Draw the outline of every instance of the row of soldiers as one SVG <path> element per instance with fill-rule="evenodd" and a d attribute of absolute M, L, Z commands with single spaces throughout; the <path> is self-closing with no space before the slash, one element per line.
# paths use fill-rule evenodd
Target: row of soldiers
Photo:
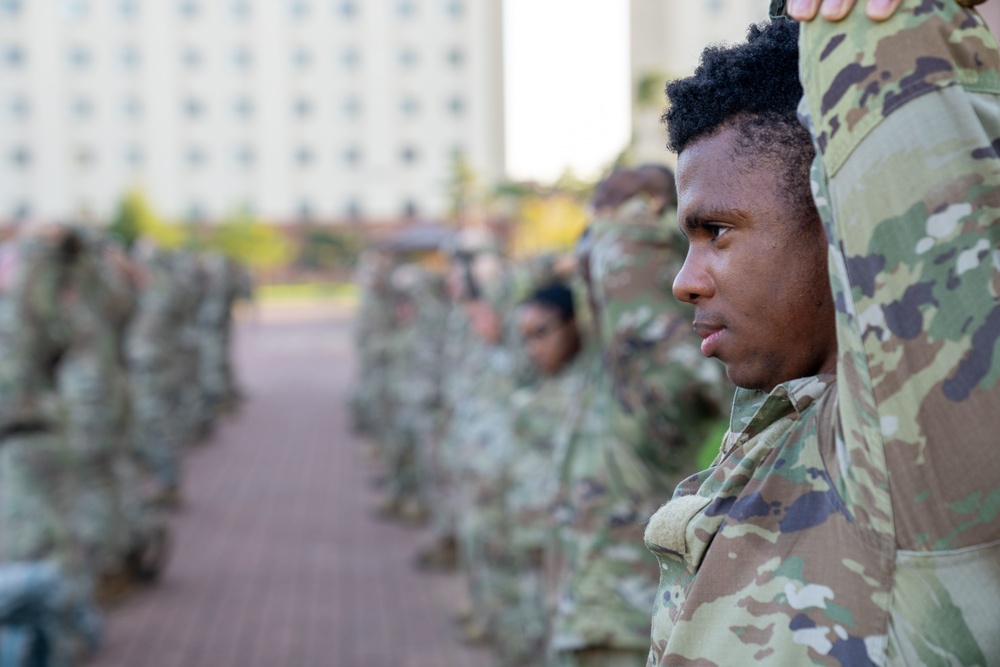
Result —
<path fill-rule="evenodd" d="M 593 201 L 593 218 L 572 257 L 547 256 L 519 262 L 508 260 L 479 231 L 464 230 L 446 250 L 449 268 L 437 271 L 412 253 L 373 252 L 362 267 L 363 300 L 358 321 L 360 379 L 352 403 L 355 426 L 368 437 L 385 468 L 383 514 L 414 522 L 430 521 L 436 541 L 416 557 L 421 567 L 459 566 L 467 577 L 470 606 L 459 615 L 465 640 L 489 642 L 501 667 L 609 667 L 644 664 L 649 649 L 650 621 L 659 578 L 658 562 L 643 544 L 644 523 L 684 477 L 698 470 L 699 446 L 717 423 L 731 392 L 719 365 L 701 356 L 688 309 L 670 294 L 673 278 L 682 263 L 684 246 L 674 223 L 673 176 L 665 167 L 650 165 L 614 173 L 597 187 Z"/>
<path fill-rule="evenodd" d="M 141 239 L 130 251 L 94 229 L 54 224 L 18 234 L 0 244 L 0 623 L 0 665 L 72 665 L 97 648 L 101 633 L 101 608 L 120 599 L 135 583 L 154 580 L 166 562 L 169 542 L 167 512 L 181 501 L 181 446 L 204 439 L 219 417 L 236 406 L 240 398 L 229 362 L 232 304 L 250 294 L 249 276 L 243 268 L 219 254 L 165 250 Z"/>

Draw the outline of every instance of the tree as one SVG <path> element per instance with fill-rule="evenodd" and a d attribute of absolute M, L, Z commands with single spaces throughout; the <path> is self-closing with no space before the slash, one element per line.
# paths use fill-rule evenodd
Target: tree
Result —
<path fill-rule="evenodd" d="M 108 232 L 127 246 L 131 246 L 139 237 L 148 238 L 161 247 L 172 248 L 184 244 L 187 235 L 185 229 L 165 222 L 156 215 L 140 190 L 135 189 L 126 193 L 119 204 L 116 214 L 108 228 Z"/>

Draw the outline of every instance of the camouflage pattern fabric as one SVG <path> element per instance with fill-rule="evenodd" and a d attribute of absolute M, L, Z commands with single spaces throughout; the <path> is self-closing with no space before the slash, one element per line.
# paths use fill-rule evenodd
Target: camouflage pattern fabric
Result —
<path fill-rule="evenodd" d="M 556 665 L 577 653 L 615 648 L 638 664 L 648 650 L 649 621 L 660 570 L 655 559 L 643 544 L 643 522 L 682 478 L 694 469 L 698 447 L 719 411 L 726 390 L 719 364 L 698 355 L 698 340 L 690 329 L 687 308 L 679 306 L 669 289 L 682 260 L 677 234 L 652 212 L 646 200 L 637 198 L 591 223 L 589 231 L 589 292 L 603 353 L 590 361 L 588 388 L 566 420 L 557 459 L 560 470 L 561 490 L 555 516 L 558 522 L 555 567 L 557 603 L 549 645 L 550 658 Z"/>
<path fill-rule="evenodd" d="M 114 464 L 123 452 L 128 425 L 128 384 L 121 356 L 121 325 L 128 318 L 132 305 L 131 294 L 117 290 L 122 285 L 113 283 L 109 265 L 100 241 L 87 235 L 76 261 L 68 268 L 67 282 L 73 286 L 74 298 L 64 300 L 63 314 L 67 328 L 67 344 L 56 369 L 56 387 L 65 410 L 67 445 L 75 460 L 77 494 L 71 505 L 70 523 L 76 539 L 84 549 L 88 569 L 95 574 L 120 569 L 129 547 L 121 491 Z"/>
<path fill-rule="evenodd" d="M 815 22 L 802 27 L 800 69 L 806 94 L 801 110 L 812 129 L 819 153 L 813 169 L 814 196 L 830 237 L 830 278 L 837 306 L 838 363 L 836 376 L 802 378 L 777 386 L 768 396 L 740 390 L 716 466 L 686 481 L 650 522 L 645 539 L 662 564 L 661 582 L 654 619 L 649 665 L 918 665 L 993 665 L 1000 659 L 997 606 L 1000 595 L 1000 485 L 995 462 L 1000 363 L 994 352 L 998 336 L 998 149 L 1000 133 L 1000 61 L 995 40 L 978 16 L 949 0 L 906 0 L 893 20 L 873 25 L 857 9 L 842 23 Z"/>
<path fill-rule="evenodd" d="M 556 375 L 543 378 L 537 386 L 521 388 L 511 397 L 513 437 L 505 487 L 502 491 L 504 520 L 496 541 L 495 566 L 505 572 L 507 585 L 497 593 L 503 601 L 500 613 L 491 619 L 491 628 L 501 664 L 510 666 L 529 665 L 544 653 L 550 611 L 545 594 L 545 555 L 550 546 L 552 525 L 551 510 L 558 494 L 558 472 L 555 464 L 556 434 L 575 401 L 580 400 L 586 381 L 586 351 L 581 351 L 578 356 Z"/>
<path fill-rule="evenodd" d="M 152 248 L 143 248 L 136 260 L 145 273 L 147 283 L 140 292 L 135 316 L 128 332 L 126 350 L 133 402 L 134 434 L 137 449 L 163 489 L 178 488 L 180 483 L 179 457 L 184 434 L 179 426 L 180 399 L 177 382 L 177 364 L 181 331 L 186 321 L 188 305 L 184 301 L 184 290 L 173 274 L 174 261 L 168 252 Z"/>

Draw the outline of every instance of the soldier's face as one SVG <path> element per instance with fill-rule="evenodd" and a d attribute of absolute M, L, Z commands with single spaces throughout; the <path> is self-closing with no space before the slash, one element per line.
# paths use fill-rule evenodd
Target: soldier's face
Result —
<path fill-rule="evenodd" d="M 736 129 L 723 129 L 688 146 L 679 157 L 677 173 L 679 201 L 678 222 L 690 244 L 686 260 L 672 287 L 676 298 L 695 305 L 694 328 L 703 339 L 702 353 L 726 363 L 728 376 L 737 386 L 768 391 L 784 381 L 835 371 L 836 343 L 833 303 L 828 279 L 826 239 L 818 218 L 802 221 L 800 212 L 782 195 L 783 170 L 764 159 L 753 165 L 735 153 Z"/>
<path fill-rule="evenodd" d="M 547 374 L 555 374 L 574 358 L 580 347 L 580 335 L 574 320 L 563 321 L 554 310 L 533 304 L 525 304 L 518 312 L 518 329 L 529 358 L 540 371 Z"/>

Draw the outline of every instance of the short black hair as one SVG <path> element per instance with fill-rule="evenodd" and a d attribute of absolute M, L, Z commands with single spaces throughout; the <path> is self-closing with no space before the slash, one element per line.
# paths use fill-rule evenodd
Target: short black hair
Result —
<path fill-rule="evenodd" d="M 560 282 L 553 282 L 537 289 L 523 301 L 521 305 L 535 305 L 555 311 L 563 323 L 575 319 L 575 305 L 573 292 L 568 286 Z"/>
<path fill-rule="evenodd" d="M 738 151 L 740 155 L 753 161 L 778 159 L 784 168 L 786 190 L 793 204 L 815 210 L 810 188 L 809 169 L 815 153 L 810 134 L 797 118 L 797 108 L 803 92 L 798 73 L 798 23 L 784 18 L 778 18 L 766 23 L 750 25 L 745 43 L 731 46 L 711 46 L 705 49 L 694 75 L 667 83 L 666 92 L 670 105 L 660 120 L 667 125 L 670 149 L 679 154 L 694 141 L 711 135 L 723 128 L 734 127 L 742 137 Z"/>

